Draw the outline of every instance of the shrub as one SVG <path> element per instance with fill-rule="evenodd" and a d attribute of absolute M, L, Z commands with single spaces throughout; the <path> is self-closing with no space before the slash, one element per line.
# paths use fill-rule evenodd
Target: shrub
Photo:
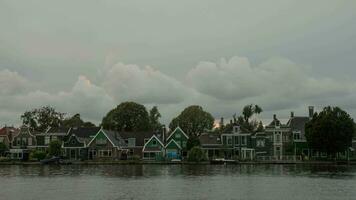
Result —
<path fill-rule="evenodd" d="M 61 154 L 61 144 L 60 142 L 56 140 L 57 141 L 54 141 L 50 142 L 48 150 L 48 153 L 50 157 L 55 156 L 60 156 Z"/>
<path fill-rule="evenodd" d="M 189 151 L 188 156 L 188 161 L 193 162 L 199 162 L 207 160 L 206 156 L 203 150 L 199 147 L 194 147 Z"/>
<path fill-rule="evenodd" d="M 47 154 L 46 152 L 41 152 L 43 151 L 34 150 L 36 151 L 32 151 L 30 154 L 30 160 L 42 160 L 46 158 Z"/>

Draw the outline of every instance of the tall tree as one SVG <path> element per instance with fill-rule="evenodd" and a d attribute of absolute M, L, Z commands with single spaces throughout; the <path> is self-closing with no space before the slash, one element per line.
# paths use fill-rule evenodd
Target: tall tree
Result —
<path fill-rule="evenodd" d="M 95 127 L 95 124 L 94 124 L 90 122 L 84 122 L 81 118 L 80 114 L 78 113 L 76 114 L 71 117 L 64 119 L 62 125 L 68 127 Z"/>
<path fill-rule="evenodd" d="M 352 138 L 355 132 L 354 122 L 350 115 L 338 107 L 332 107 L 328 106 L 323 109 L 319 114 L 314 114 L 312 120 L 306 124 L 305 131 L 306 138 L 310 147 L 316 150 L 321 152 L 325 152 L 334 157 L 338 152 L 344 152 L 347 148 L 351 146 L 352 142 Z"/>
<path fill-rule="evenodd" d="M 102 122 L 102 126 L 107 129 L 120 131 L 124 130 L 125 131 L 145 131 L 150 130 L 150 124 L 149 115 L 146 109 L 143 105 L 133 102 L 123 102 L 115 108 L 109 112 L 107 114 L 103 119 Z"/>
<path fill-rule="evenodd" d="M 252 132 L 261 131 L 263 130 L 263 126 L 261 126 L 262 122 L 254 119 L 252 119 L 252 117 L 259 114 L 263 111 L 261 107 L 257 105 L 250 104 L 245 106 L 242 111 L 242 116 L 239 116 L 237 122 L 238 120 L 238 124 L 240 124 L 241 128 L 247 131 Z"/>
<path fill-rule="evenodd" d="M 34 109 L 30 111 L 26 111 L 21 117 L 23 124 L 28 126 L 34 130 L 39 131 L 44 131 L 50 127 L 58 127 L 60 126 L 64 116 L 64 113 L 61 113 L 57 111 L 52 107 L 48 106 L 44 106 L 44 107 L 36 109 Z"/>
<path fill-rule="evenodd" d="M 193 105 L 186 108 L 181 112 L 179 116 L 178 116 L 172 120 L 169 126 L 170 130 L 174 130 L 177 126 L 180 126 L 185 132 L 191 136 L 198 136 L 206 130 L 211 130 L 213 127 L 214 123 L 214 119 L 211 114 L 205 111 L 204 111 L 202 107 L 197 105 Z"/>
<path fill-rule="evenodd" d="M 149 112 L 149 118 L 151 129 L 155 131 L 160 130 L 161 130 L 162 126 L 162 125 L 159 121 L 160 117 L 161 119 L 161 114 L 160 114 L 158 109 L 157 106 L 154 106 Z"/>

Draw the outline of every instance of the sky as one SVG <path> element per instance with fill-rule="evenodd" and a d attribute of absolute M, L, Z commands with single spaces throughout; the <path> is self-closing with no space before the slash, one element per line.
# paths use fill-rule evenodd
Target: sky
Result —
<path fill-rule="evenodd" d="M 259 104 L 265 111 L 259 116 L 265 123 L 269 122 L 274 114 L 283 119 L 287 119 L 292 111 L 301 116 L 307 115 L 307 109 L 309 105 L 315 106 L 317 111 L 328 105 L 339 106 L 349 112 L 352 117 L 356 117 L 356 1 L 346 0 L 274 0 L 266 1 L 218 0 L 170 1 L 164 0 L 96 1 L 92 0 L 60 1 L 35 0 L 26 1 L 0 0 L 0 125 L 21 124 L 20 116 L 24 111 L 46 105 L 50 105 L 69 115 L 80 113 L 84 119 L 99 123 L 104 115 L 118 104 L 125 101 L 133 101 L 143 104 L 149 109 L 157 105 L 162 115 L 161 121 L 167 124 L 185 108 L 190 105 L 200 105 L 217 119 L 221 117 L 228 119 L 235 114 L 240 115 L 244 104 Z"/>

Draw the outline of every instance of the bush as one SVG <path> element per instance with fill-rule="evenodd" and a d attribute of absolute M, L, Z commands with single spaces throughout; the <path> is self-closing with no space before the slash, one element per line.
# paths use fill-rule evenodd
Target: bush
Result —
<path fill-rule="evenodd" d="M 56 140 L 57 141 L 54 141 L 50 142 L 48 150 L 48 153 L 50 157 L 55 156 L 60 156 L 61 154 L 61 144 L 60 142 Z"/>
<path fill-rule="evenodd" d="M 42 160 L 46 158 L 47 154 L 46 152 L 41 152 L 43 151 L 34 150 L 36 151 L 32 151 L 30 155 L 30 160 Z"/>
<path fill-rule="evenodd" d="M 203 150 L 199 147 L 193 147 L 188 153 L 188 161 L 193 162 L 199 162 L 207 160 L 206 156 Z"/>

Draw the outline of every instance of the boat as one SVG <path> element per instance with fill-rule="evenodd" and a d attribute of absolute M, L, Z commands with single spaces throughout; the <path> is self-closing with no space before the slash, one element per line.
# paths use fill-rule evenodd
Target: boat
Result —
<path fill-rule="evenodd" d="M 60 164 L 60 157 L 53 157 L 51 158 L 40 160 L 41 165 L 42 164 Z"/>
<path fill-rule="evenodd" d="M 216 158 L 218 159 L 214 159 L 210 161 L 210 164 L 236 164 L 239 162 L 235 160 L 231 160 L 223 158 Z"/>

